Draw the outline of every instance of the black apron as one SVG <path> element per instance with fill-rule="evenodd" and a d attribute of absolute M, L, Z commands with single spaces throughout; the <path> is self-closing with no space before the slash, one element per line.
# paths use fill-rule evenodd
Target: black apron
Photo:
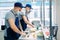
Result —
<path fill-rule="evenodd" d="M 21 35 L 15 32 L 9 27 L 8 29 L 7 27 L 7 36 L 8 40 L 14 40 L 19 38 L 20 36 Z M 20 18 L 16 17 L 15 22 L 15 24 L 20 31 L 19 23 L 19 19 Z M 12 13 L 14 12 L 12 11 L 11 11 Z"/>
<path fill-rule="evenodd" d="M 23 31 L 25 31 L 26 27 L 27 29 L 27 24 L 25 23 L 23 19 L 20 20 Z"/>
<path fill-rule="evenodd" d="M 23 31 L 25 31 L 27 27 L 27 24 L 24 22 L 23 17 L 20 21 L 22 26 Z M 27 19 L 28 20 L 27 14 L 25 15 Z"/>

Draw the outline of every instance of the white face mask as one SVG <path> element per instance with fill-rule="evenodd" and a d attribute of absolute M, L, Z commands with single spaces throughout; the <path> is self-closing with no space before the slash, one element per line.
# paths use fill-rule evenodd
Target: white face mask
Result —
<path fill-rule="evenodd" d="M 29 13 L 32 11 L 28 10 L 25 12 Z"/>
<path fill-rule="evenodd" d="M 17 15 L 20 15 L 21 13 L 21 11 L 19 11 L 18 10 Z"/>
<path fill-rule="evenodd" d="M 17 11 L 17 14 L 19 14 L 19 11 Z"/>

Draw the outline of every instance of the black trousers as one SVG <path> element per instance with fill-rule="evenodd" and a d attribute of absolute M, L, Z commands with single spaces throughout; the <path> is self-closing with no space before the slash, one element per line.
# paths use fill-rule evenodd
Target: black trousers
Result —
<path fill-rule="evenodd" d="M 6 37 L 4 35 L 4 40 L 17 40 L 17 39 Z"/>

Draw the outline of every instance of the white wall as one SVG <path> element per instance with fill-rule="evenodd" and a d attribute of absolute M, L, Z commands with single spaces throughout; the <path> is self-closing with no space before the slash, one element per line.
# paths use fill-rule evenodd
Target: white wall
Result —
<path fill-rule="evenodd" d="M 57 23 L 59 24 L 60 27 L 60 0 L 56 0 L 56 13 L 57 17 L 56 15 L 57 19 Z"/>
<path fill-rule="evenodd" d="M 0 32 L 1 30 L 1 25 L 5 25 L 5 16 L 6 12 L 7 12 L 14 7 L 0 7 Z"/>
<path fill-rule="evenodd" d="M 58 40 L 60 40 L 60 0 L 55 0 L 56 4 L 56 21 L 59 27 L 58 28 Z"/>

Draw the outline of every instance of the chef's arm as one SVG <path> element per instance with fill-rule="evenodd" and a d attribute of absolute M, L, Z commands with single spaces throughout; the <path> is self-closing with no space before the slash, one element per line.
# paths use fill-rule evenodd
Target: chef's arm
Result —
<path fill-rule="evenodd" d="M 8 21 L 12 30 L 17 33 L 23 35 L 21 34 L 25 34 L 19 30 L 16 26 L 13 19 L 11 17 Z"/>
<path fill-rule="evenodd" d="M 30 25 L 30 26 L 34 27 L 32 23 L 31 23 L 27 20 L 26 16 L 22 16 L 22 17 L 26 24 Z"/>

